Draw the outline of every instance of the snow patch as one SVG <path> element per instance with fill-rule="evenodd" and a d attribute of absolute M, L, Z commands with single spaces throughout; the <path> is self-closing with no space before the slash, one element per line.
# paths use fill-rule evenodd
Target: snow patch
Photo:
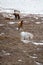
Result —
<path fill-rule="evenodd" d="M 6 33 L 0 33 L 0 36 L 4 35 Z"/>
<path fill-rule="evenodd" d="M 37 24 L 41 24 L 41 22 L 34 22 Z"/>
<path fill-rule="evenodd" d="M 4 26 L 4 24 L 0 24 L 0 26 Z"/>
<path fill-rule="evenodd" d="M 41 63 L 34 61 L 37 65 L 43 65 Z"/>
<path fill-rule="evenodd" d="M 15 24 L 15 22 L 8 22 L 8 24 Z"/>
<path fill-rule="evenodd" d="M 32 44 L 39 45 L 43 45 L 43 43 L 32 42 L 34 43 Z"/>

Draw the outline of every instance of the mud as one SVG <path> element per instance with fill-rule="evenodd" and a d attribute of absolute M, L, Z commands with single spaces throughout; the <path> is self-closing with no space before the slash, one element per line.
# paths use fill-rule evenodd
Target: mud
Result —
<path fill-rule="evenodd" d="M 29 16 L 21 18 L 24 20 L 23 26 L 23 29 L 22 29 L 18 31 L 17 29 L 18 25 L 17 24 L 19 20 L 5 20 L 5 19 L 0 13 L 0 65 L 43 65 L 43 21 L 39 15 L 38 18 L 34 18 L 35 14 L 34 16 L 32 15 L 31 17 Z M 30 39 L 28 35 L 28 37 L 26 37 L 27 35 L 27 33 L 24 40 L 23 36 L 21 40 L 21 36 L 20 33 L 22 32 L 27 32 L 33 35 L 32 40 L 30 36 Z M 22 40 L 22 39 L 25 41 L 24 43 Z M 31 41 L 29 42 L 27 44 L 27 41 Z M 35 23 L 38 22 L 40 23 Z"/>

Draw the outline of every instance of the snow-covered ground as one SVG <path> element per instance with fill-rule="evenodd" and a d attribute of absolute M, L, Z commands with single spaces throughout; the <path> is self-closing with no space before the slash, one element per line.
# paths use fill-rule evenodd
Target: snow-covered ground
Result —
<path fill-rule="evenodd" d="M 4 1 L 0 0 L 0 7 L 5 8 L 10 8 L 20 10 L 22 12 L 29 13 L 31 13 L 36 14 L 34 13 L 38 14 L 36 13 L 40 14 L 43 14 L 43 0 L 2 0 Z M 8 11 L 7 10 L 7 12 L 8 12 Z"/>

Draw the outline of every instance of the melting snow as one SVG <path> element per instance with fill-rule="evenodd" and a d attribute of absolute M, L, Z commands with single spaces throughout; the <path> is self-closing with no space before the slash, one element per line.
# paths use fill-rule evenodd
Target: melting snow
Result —
<path fill-rule="evenodd" d="M 3 55 L 10 55 L 10 53 L 8 53 L 4 50 L 2 50 Z"/>
<path fill-rule="evenodd" d="M 8 24 L 15 24 L 15 22 L 8 22 Z"/>
<path fill-rule="evenodd" d="M 33 17 L 36 19 L 38 19 L 38 17 L 36 16 Z"/>
<path fill-rule="evenodd" d="M 0 36 L 5 34 L 3 33 L 1 33 Z"/>
<path fill-rule="evenodd" d="M 14 22 L 10 21 L 12 22 L 8 22 L 8 24 L 15 24 L 19 22 Z"/>
<path fill-rule="evenodd" d="M 8 17 L 6 18 L 14 19 L 16 17 L 12 14 L 8 13 L 3 13 L 3 15 L 2 13 L 3 17 Z"/>
<path fill-rule="evenodd" d="M 41 24 L 41 22 L 34 22 L 37 24 Z"/>
<path fill-rule="evenodd" d="M 34 43 L 32 44 L 39 45 L 43 45 L 43 43 L 32 42 Z"/>
<path fill-rule="evenodd" d="M 20 40 L 24 43 L 29 43 L 31 41 L 27 40 Z"/>
<path fill-rule="evenodd" d="M 41 63 L 34 61 L 37 65 L 43 65 Z"/>
<path fill-rule="evenodd" d="M 0 24 L 0 26 L 4 26 L 4 24 Z"/>
<path fill-rule="evenodd" d="M 29 57 L 36 59 L 37 57 L 36 53 L 35 55 L 34 53 L 33 55 Z"/>
<path fill-rule="evenodd" d="M 38 58 L 34 56 L 30 56 L 30 57 L 36 59 L 34 58 Z"/>
<path fill-rule="evenodd" d="M 19 59 L 18 61 L 21 62 L 23 60 Z"/>

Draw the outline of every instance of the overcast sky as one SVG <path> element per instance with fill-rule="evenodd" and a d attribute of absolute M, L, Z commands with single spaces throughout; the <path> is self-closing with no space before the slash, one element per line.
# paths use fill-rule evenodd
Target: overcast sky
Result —
<path fill-rule="evenodd" d="M 39 13 L 37 14 L 42 13 L 43 15 L 43 0 L 0 0 L 0 7 L 7 8 L 13 8 L 21 11 L 27 13 Z"/>

